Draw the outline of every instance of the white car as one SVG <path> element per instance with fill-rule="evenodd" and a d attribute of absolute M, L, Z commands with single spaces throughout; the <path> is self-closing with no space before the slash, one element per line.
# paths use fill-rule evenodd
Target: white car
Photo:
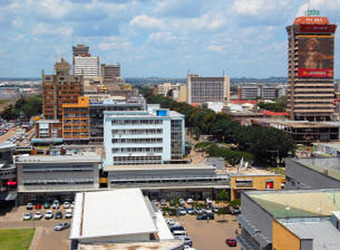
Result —
<path fill-rule="evenodd" d="M 30 212 L 26 213 L 25 213 L 23 217 L 23 220 L 31 220 L 32 218 L 32 213 Z"/>
<path fill-rule="evenodd" d="M 73 209 L 75 204 L 75 202 L 74 200 L 71 204 L 71 208 Z"/>
<path fill-rule="evenodd" d="M 54 200 L 52 205 L 52 209 L 59 209 L 60 205 L 60 204 L 58 200 Z"/>
<path fill-rule="evenodd" d="M 179 201 L 179 205 L 183 206 L 184 204 L 185 206 L 185 200 L 182 198 L 180 198 Z"/>
<path fill-rule="evenodd" d="M 35 219 L 41 219 L 43 216 L 44 215 L 40 212 L 36 212 L 33 217 Z"/>
<path fill-rule="evenodd" d="M 69 209 L 71 205 L 70 202 L 64 202 L 63 206 L 65 210 L 66 209 Z"/>
<path fill-rule="evenodd" d="M 206 204 L 208 205 L 212 205 L 212 200 L 209 198 L 206 199 Z"/>
<path fill-rule="evenodd" d="M 66 210 L 65 214 L 65 218 L 72 218 L 72 211 L 73 210 L 69 209 L 67 210 Z"/>
<path fill-rule="evenodd" d="M 46 212 L 45 215 L 45 219 L 52 219 L 54 215 L 53 211 L 50 210 Z"/>
<path fill-rule="evenodd" d="M 187 204 L 193 204 L 194 202 L 195 201 L 191 198 L 188 198 L 187 200 Z"/>
<path fill-rule="evenodd" d="M 170 226 L 175 224 L 175 221 L 174 220 L 170 218 L 171 219 L 166 219 L 167 224 Z"/>
<path fill-rule="evenodd" d="M 185 208 L 180 208 L 178 211 L 179 215 L 186 215 L 186 211 Z"/>

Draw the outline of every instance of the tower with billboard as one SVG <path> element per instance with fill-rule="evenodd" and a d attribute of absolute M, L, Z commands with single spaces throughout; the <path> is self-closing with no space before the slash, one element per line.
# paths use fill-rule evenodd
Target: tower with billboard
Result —
<path fill-rule="evenodd" d="M 334 36 L 337 26 L 330 23 L 327 17 L 318 16 L 319 12 L 315 10 L 309 10 L 307 16 L 297 17 L 292 25 L 286 27 L 288 34 L 288 75 L 289 87 L 287 92 L 288 98 L 288 109 L 291 119 L 296 120 L 323 121 L 329 120 L 334 111 Z"/>

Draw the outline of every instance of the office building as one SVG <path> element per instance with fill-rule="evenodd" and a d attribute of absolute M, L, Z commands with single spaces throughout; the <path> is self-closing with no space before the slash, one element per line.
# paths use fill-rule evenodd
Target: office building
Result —
<path fill-rule="evenodd" d="M 164 249 L 180 250 L 184 250 L 184 242 L 173 237 L 162 214 L 142 193 L 140 189 L 122 189 L 112 191 L 92 192 L 78 193 L 75 198 L 75 205 L 70 233 L 71 245 L 78 249 L 144 249 L 148 250 L 155 249 L 166 250 Z"/>
<path fill-rule="evenodd" d="M 34 138 L 31 139 L 31 142 L 35 144 L 45 144 L 62 143 L 63 139 L 62 122 L 58 120 L 40 120 L 35 123 L 35 134 Z"/>
<path fill-rule="evenodd" d="M 288 98 L 288 111 L 292 120 L 324 121 L 330 120 L 330 116 L 334 113 L 334 107 L 333 103 L 334 99 L 334 35 L 336 29 L 336 25 L 330 23 L 327 17 L 309 15 L 295 18 L 294 23 L 286 28 L 288 33 L 288 74 L 289 88 L 287 92 Z"/>
<path fill-rule="evenodd" d="M 90 141 L 94 143 L 102 143 L 104 134 L 104 111 L 135 111 L 146 110 L 146 102 L 145 98 L 141 95 L 128 97 L 124 97 L 105 95 L 89 95 L 90 101 L 90 106 L 89 104 L 90 110 Z"/>
<path fill-rule="evenodd" d="M 286 190 L 264 191 L 249 191 L 243 192 L 241 196 L 242 212 L 238 217 L 238 221 L 241 226 L 241 233 L 236 237 L 242 249 L 267 250 L 271 249 L 282 250 L 293 250 L 330 249 L 335 250 L 339 248 L 340 242 L 339 220 L 340 200 L 340 189 L 316 189 L 312 190 Z"/>
<path fill-rule="evenodd" d="M 67 103 L 63 104 L 62 124 L 63 126 L 63 138 L 64 142 L 65 142 L 89 143 L 90 131 L 89 105 L 89 97 L 78 97 L 78 103 L 70 103 L 72 104 Z"/>
<path fill-rule="evenodd" d="M 18 181 L 18 200 L 19 204 L 24 204 L 28 202 L 42 203 L 48 200 L 51 201 L 57 199 L 61 201 L 65 200 L 69 201 L 73 199 L 76 192 L 90 190 L 94 190 L 99 188 L 99 166 L 101 163 L 101 157 L 97 154 L 85 152 L 73 155 L 45 156 L 20 156 L 16 158 L 17 173 Z"/>
<path fill-rule="evenodd" d="M 73 53 L 73 57 L 80 56 L 90 56 L 89 49 L 89 47 L 82 44 L 78 44 L 77 46 L 73 46 L 72 49 Z"/>
<path fill-rule="evenodd" d="M 230 102 L 230 78 L 226 76 L 224 77 L 201 77 L 196 74 L 188 74 L 187 79 L 187 103 L 194 105 L 200 105 L 206 102 Z"/>
<path fill-rule="evenodd" d="M 16 186 L 17 177 L 15 164 L 13 162 L 13 153 L 15 149 L 15 145 L 10 143 L 5 142 L 5 143 L 0 144 L 0 202 L 4 200 L 12 200 L 14 196 L 7 192 L 12 189 L 11 188 L 12 186 Z M 16 198 L 15 196 L 14 199 Z"/>
<path fill-rule="evenodd" d="M 250 84 L 242 85 L 238 86 L 238 98 L 241 100 L 254 100 L 258 98 L 262 99 L 263 100 L 270 100 L 284 96 L 286 93 L 286 85 L 282 84 L 260 84 L 252 83 L 254 84 Z"/>
<path fill-rule="evenodd" d="M 105 165 L 126 165 L 149 164 L 162 164 L 174 160 L 181 160 L 185 152 L 185 125 L 184 116 L 174 111 L 159 108 L 159 105 L 148 105 L 148 111 L 104 111 L 104 141 L 106 157 Z"/>
<path fill-rule="evenodd" d="M 85 80 L 90 80 L 98 78 L 100 76 L 99 69 L 99 57 L 95 57 L 89 56 L 86 57 L 82 56 L 75 56 L 73 59 L 73 71 L 74 75 L 83 75 Z"/>
<path fill-rule="evenodd" d="M 42 73 L 42 85 L 43 107 L 43 112 L 44 118 L 50 120 L 57 119 L 62 120 L 62 105 L 65 103 L 77 103 L 78 99 L 83 93 L 83 76 L 75 76 L 69 74 L 70 70 L 70 64 L 63 59 L 55 64 L 56 75 L 45 75 L 43 70 Z"/>
<path fill-rule="evenodd" d="M 107 64 L 103 64 L 102 63 L 101 68 L 102 79 L 104 83 L 109 82 L 116 78 L 120 78 L 121 76 L 121 72 L 120 64 L 111 64 L 105 65 Z"/>
<path fill-rule="evenodd" d="M 328 188 L 340 188 L 340 160 L 338 157 L 322 158 L 318 158 L 315 157 L 311 158 L 287 158 L 286 161 L 286 185 L 287 189 L 295 189 Z"/>

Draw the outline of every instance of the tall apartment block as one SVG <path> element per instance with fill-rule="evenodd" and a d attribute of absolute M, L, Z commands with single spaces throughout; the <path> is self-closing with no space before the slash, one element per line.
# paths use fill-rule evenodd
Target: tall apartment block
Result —
<path fill-rule="evenodd" d="M 74 57 L 79 56 L 90 56 L 89 49 L 89 47 L 81 44 L 76 45 L 78 46 L 73 46 L 72 48 L 73 52 L 73 55 Z"/>
<path fill-rule="evenodd" d="M 334 35 L 337 26 L 330 23 L 327 17 L 314 16 L 310 15 L 301 17 L 295 18 L 294 23 L 286 28 L 288 33 L 288 78 L 289 84 L 288 93 L 288 109 L 291 119 L 297 120 L 324 121 L 330 120 L 330 117 L 334 111 L 334 107 L 333 103 L 334 99 Z"/>
<path fill-rule="evenodd" d="M 65 103 L 77 103 L 78 99 L 83 93 L 83 76 L 77 76 L 69 74 L 71 66 L 67 61 L 62 58 L 61 57 L 61 61 L 55 64 L 55 75 L 45 75 L 43 69 L 42 74 L 42 85 L 43 107 L 43 114 L 45 119 L 62 119 L 62 105 Z"/>
<path fill-rule="evenodd" d="M 113 64 L 109 65 L 103 64 L 101 66 L 102 79 L 104 83 L 110 81 L 111 81 L 116 78 L 120 78 L 121 76 L 120 64 Z"/>
<path fill-rule="evenodd" d="M 106 158 L 105 165 L 133 165 L 156 164 L 161 164 L 183 159 L 185 152 L 185 124 L 184 115 L 177 113 L 177 112 L 159 108 L 159 105 L 148 105 L 148 111 L 104 111 L 104 142 Z"/>
<path fill-rule="evenodd" d="M 63 140 L 66 141 L 85 143 L 88 143 L 90 135 L 90 129 L 89 106 L 89 97 L 78 97 L 78 102 L 70 104 L 63 104 L 63 116 L 62 120 L 63 132 Z"/>
<path fill-rule="evenodd" d="M 94 57 L 90 56 L 86 57 L 82 56 L 75 56 L 73 59 L 73 69 L 74 75 L 83 75 L 85 80 L 86 79 L 94 79 L 98 78 L 100 74 L 99 71 L 99 57 Z"/>
<path fill-rule="evenodd" d="M 230 78 L 226 76 L 224 77 L 201 77 L 196 74 L 188 74 L 187 79 L 187 103 L 195 105 L 200 105 L 206 102 L 229 102 L 230 98 Z"/>
<path fill-rule="evenodd" d="M 269 100 L 273 99 L 278 98 L 285 95 L 286 91 L 286 85 L 282 84 L 276 85 L 278 84 L 258 84 L 254 83 L 252 84 L 240 85 L 238 88 L 238 98 L 242 100 L 254 100 L 259 97 L 263 99 L 264 100 Z"/>

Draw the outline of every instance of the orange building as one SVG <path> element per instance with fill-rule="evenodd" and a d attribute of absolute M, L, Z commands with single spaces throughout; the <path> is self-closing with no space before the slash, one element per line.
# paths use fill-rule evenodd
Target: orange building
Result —
<path fill-rule="evenodd" d="M 74 141 L 87 143 L 89 141 L 90 133 L 89 105 L 89 97 L 78 97 L 78 103 L 73 103 L 63 104 L 62 109 L 62 117 L 63 133 L 63 137 L 64 141 Z"/>

